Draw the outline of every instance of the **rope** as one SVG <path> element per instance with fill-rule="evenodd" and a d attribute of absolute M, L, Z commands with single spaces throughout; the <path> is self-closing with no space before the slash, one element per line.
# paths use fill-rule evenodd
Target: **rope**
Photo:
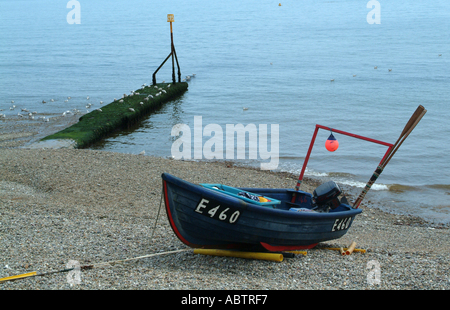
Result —
<path fill-rule="evenodd" d="M 162 204 L 162 198 L 164 193 L 163 189 L 161 193 L 160 203 L 157 215 L 153 229 L 151 236 L 151 238 L 149 239 L 153 240 L 154 233 L 156 229 L 156 227 L 159 217 Z"/>
<path fill-rule="evenodd" d="M 116 264 L 123 263 L 129 261 L 169 254 L 179 253 L 191 250 L 190 248 L 185 248 L 187 249 L 176 250 L 150 254 L 142 256 L 124 259 L 111 261 L 89 265 L 79 266 L 80 270 L 87 270 L 100 267 L 109 265 L 113 266 Z M 66 272 L 74 270 L 74 268 L 61 269 L 63 270 L 52 271 L 41 273 L 33 272 L 4 278 L 0 278 L 0 283 L 2 282 L 11 281 L 28 277 L 43 276 L 58 273 Z M 158 211 L 154 226 L 152 230 L 151 239 L 153 239 L 160 213 L 162 204 L 163 190 L 162 192 Z"/>

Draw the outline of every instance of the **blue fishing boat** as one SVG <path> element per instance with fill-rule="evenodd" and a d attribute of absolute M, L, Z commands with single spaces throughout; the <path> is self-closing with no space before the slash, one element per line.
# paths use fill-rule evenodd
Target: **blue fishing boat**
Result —
<path fill-rule="evenodd" d="M 363 212 L 358 207 L 366 194 L 392 157 L 427 111 L 420 105 L 409 120 L 396 143 L 392 144 L 319 125 L 315 129 L 298 181 L 294 189 L 246 188 L 236 188 L 221 184 L 194 184 L 166 173 L 162 174 L 164 198 L 167 216 L 171 226 L 177 237 L 188 246 L 196 248 L 218 248 L 255 250 L 261 248 L 273 252 L 306 249 L 311 248 L 322 242 L 340 238 L 347 233 L 357 215 Z M 299 190 L 305 170 L 319 129 L 324 129 L 332 132 L 326 144 L 327 149 L 332 152 L 339 146 L 332 133 L 337 133 L 386 146 L 388 149 L 367 184 L 354 202 L 350 204 L 339 186 L 333 181 L 329 181 L 317 187 L 312 194 Z"/>
<path fill-rule="evenodd" d="M 257 249 L 261 247 L 269 251 L 278 251 L 295 250 L 312 248 L 320 242 L 340 238 L 348 231 L 356 215 L 362 213 L 361 209 L 355 209 L 345 202 L 345 197 L 339 200 L 338 196 L 341 192 L 338 185 L 332 181 L 319 186 L 314 195 L 306 192 L 289 189 L 235 188 L 220 184 L 193 184 L 164 172 L 162 176 L 166 211 L 171 227 L 179 239 L 188 246 L 198 248 Z"/>

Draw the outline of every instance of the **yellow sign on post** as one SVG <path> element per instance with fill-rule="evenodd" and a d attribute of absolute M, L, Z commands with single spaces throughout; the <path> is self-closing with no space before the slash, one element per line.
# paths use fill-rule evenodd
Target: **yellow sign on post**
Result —
<path fill-rule="evenodd" d="M 174 22 L 174 14 L 168 14 L 167 17 L 167 22 Z"/>

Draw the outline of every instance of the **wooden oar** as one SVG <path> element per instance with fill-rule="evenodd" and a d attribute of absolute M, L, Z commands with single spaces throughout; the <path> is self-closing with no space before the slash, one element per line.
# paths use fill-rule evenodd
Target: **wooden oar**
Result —
<path fill-rule="evenodd" d="M 354 208 L 358 208 L 361 202 L 364 198 L 367 193 L 375 182 L 385 167 L 389 162 L 395 153 L 404 141 L 409 135 L 423 117 L 427 111 L 422 105 L 420 105 L 413 114 L 405 126 L 402 132 L 396 142 L 390 150 L 382 160 L 370 179 L 365 186 L 363 190 L 356 200 L 354 204 Z"/>

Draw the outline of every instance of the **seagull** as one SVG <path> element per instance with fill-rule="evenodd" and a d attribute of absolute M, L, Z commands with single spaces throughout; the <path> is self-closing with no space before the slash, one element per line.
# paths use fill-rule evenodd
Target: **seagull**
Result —
<path fill-rule="evenodd" d="M 437 55 L 440 56 L 442 56 L 442 54 Z"/>
<path fill-rule="evenodd" d="M 391 70 L 393 69 L 388 69 L 389 72 L 393 71 Z"/>
<path fill-rule="evenodd" d="M 133 108 L 129 108 L 130 111 L 134 112 L 135 110 Z"/>
<path fill-rule="evenodd" d="M 164 93 L 168 93 L 164 90 L 160 90 Z"/>
<path fill-rule="evenodd" d="M 334 82 L 334 79 L 329 80 L 332 82 Z"/>
<path fill-rule="evenodd" d="M 100 101 L 100 104 L 103 104 L 103 101 Z"/>
<path fill-rule="evenodd" d="M 25 108 L 22 108 L 21 111 L 25 112 L 29 112 L 29 110 Z"/>
<path fill-rule="evenodd" d="M 147 99 L 148 98 L 155 98 L 151 95 L 148 95 Z"/>
<path fill-rule="evenodd" d="M 139 155 L 145 155 L 145 150 L 144 150 L 140 152 Z"/>
<path fill-rule="evenodd" d="M 89 100 L 90 98 L 88 95 L 86 99 Z"/>
<path fill-rule="evenodd" d="M 377 66 L 375 66 L 374 69 L 377 69 Z"/>
<path fill-rule="evenodd" d="M 95 110 L 97 110 L 97 111 L 101 112 L 103 111 L 99 108 Z"/>
<path fill-rule="evenodd" d="M 70 100 L 72 98 L 70 96 L 66 98 Z"/>
<path fill-rule="evenodd" d="M 145 103 L 141 102 L 140 101 L 140 105 L 143 105 Z"/>
<path fill-rule="evenodd" d="M 248 108 L 247 107 L 243 107 L 243 110 L 248 110 Z"/>
<path fill-rule="evenodd" d="M 19 117 L 23 117 L 23 115 L 19 113 L 18 114 Z"/>
<path fill-rule="evenodd" d="M 356 74 L 354 74 L 353 77 L 356 77 Z"/>
<path fill-rule="evenodd" d="M 12 99 L 11 103 L 15 103 L 14 99 L 13 101 Z"/>
<path fill-rule="evenodd" d="M 51 99 L 51 102 L 54 102 L 54 99 Z"/>
<path fill-rule="evenodd" d="M 45 99 L 44 101 L 43 99 L 42 103 L 46 103 Z"/>
<path fill-rule="evenodd" d="M 122 98 L 121 100 L 118 101 L 121 103 L 123 103 L 124 102 Z"/>

